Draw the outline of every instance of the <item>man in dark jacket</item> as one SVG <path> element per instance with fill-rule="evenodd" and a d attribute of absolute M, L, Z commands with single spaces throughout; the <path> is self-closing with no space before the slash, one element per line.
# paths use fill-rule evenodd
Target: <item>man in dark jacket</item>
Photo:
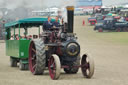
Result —
<path fill-rule="evenodd" d="M 49 15 L 48 17 L 48 21 L 44 22 L 43 26 L 43 30 L 50 30 L 48 29 L 52 28 L 53 25 L 51 21 L 51 17 Z"/>
<path fill-rule="evenodd" d="M 55 21 L 54 20 L 53 25 L 54 29 L 56 27 L 60 27 L 60 24 L 58 20 L 59 19 L 58 16 L 56 16 Z"/>

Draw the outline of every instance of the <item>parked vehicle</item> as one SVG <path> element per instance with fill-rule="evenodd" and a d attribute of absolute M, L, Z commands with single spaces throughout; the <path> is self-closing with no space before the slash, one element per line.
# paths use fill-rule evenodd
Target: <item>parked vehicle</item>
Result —
<path fill-rule="evenodd" d="M 105 17 L 106 16 L 104 16 L 99 13 L 98 14 L 94 14 L 96 15 L 89 18 L 88 19 L 89 24 L 90 22 L 90 25 L 94 25 L 99 21 L 103 20 Z"/>
<path fill-rule="evenodd" d="M 104 30 L 115 31 L 119 32 L 124 31 L 128 31 L 128 22 L 126 21 L 118 21 L 116 18 L 112 17 L 108 17 L 110 18 L 106 18 L 101 22 L 97 23 L 94 29 L 94 30 L 98 30 L 99 32 L 103 32 Z"/>

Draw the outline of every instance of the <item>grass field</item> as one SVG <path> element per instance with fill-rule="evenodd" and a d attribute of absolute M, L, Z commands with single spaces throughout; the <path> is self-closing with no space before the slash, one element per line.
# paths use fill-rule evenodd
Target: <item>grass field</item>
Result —
<path fill-rule="evenodd" d="M 127 45 L 128 45 L 128 32 L 101 32 L 95 31 L 93 30 L 94 26 L 90 26 L 88 22 L 88 25 L 86 22 L 86 25 L 82 27 L 82 30 L 86 32 L 84 33 L 87 33 L 87 36 L 90 38 L 98 39 L 99 40 L 114 44 Z M 81 27 L 79 25 L 82 25 L 82 20 L 86 19 L 85 20 L 87 23 L 87 17 L 78 17 L 82 19 L 81 20 L 79 23 L 77 21 L 77 24 L 79 24 L 77 27 Z"/>
<path fill-rule="evenodd" d="M 104 32 L 102 33 L 96 33 L 95 35 L 96 37 L 101 39 L 105 41 L 117 44 L 123 44 L 121 45 L 125 44 L 123 45 L 128 45 L 128 32 Z"/>
<path fill-rule="evenodd" d="M 90 35 L 100 40 L 102 40 L 106 42 L 108 42 L 114 44 L 128 45 L 128 32 L 102 32 L 100 33 L 95 31 L 93 32 L 91 31 L 88 33 L 92 34 Z"/>

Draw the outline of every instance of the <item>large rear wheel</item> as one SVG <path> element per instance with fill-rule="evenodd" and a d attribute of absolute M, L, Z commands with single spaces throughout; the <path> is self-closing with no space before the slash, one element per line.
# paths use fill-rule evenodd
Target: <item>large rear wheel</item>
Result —
<path fill-rule="evenodd" d="M 29 68 L 31 72 L 35 75 L 39 75 L 43 74 L 46 64 L 46 57 L 45 50 L 45 46 L 42 40 L 36 40 L 38 41 L 33 41 L 30 43 L 29 52 Z"/>
<path fill-rule="evenodd" d="M 86 54 L 85 53 L 82 57 L 81 64 L 82 65 L 81 69 L 84 77 L 89 78 L 91 78 L 93 76 L 94 72 L 94 62 L 92 58 L 93 57 L 91 57 Z"/>
<path fill-rule="evenodd" d="M 56 55 L 52 55 L 50 59 L 49 58 L 48 66 L 49 70 L 49 74 L 51 78 L 51 79 L 56 80 L 60 77 L 61 66 L 59 57 Z"/>

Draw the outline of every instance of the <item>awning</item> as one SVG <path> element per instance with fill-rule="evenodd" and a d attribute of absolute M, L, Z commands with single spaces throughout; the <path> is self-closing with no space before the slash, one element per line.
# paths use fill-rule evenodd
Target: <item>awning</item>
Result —
<path fill-rule="evenodd" d="M 27 18 L 25 19 L 24 19 L 12 22 L 8 23 L 5 24 L 5 28 L 18 27 L 20 24 L 20 27 L 29 27 L 36 26 L 43 25 L 44 22 L 47 21 L 47 18 Z M 56 20 L 54 19 L 51 20 L 52 22 Z"/>

